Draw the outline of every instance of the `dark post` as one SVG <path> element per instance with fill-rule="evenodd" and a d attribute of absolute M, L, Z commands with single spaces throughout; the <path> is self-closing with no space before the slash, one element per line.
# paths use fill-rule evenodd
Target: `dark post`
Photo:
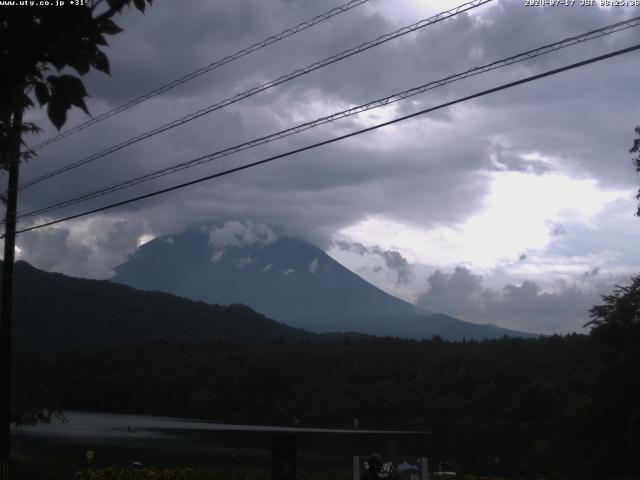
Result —
<path fill-rule="evenodd" d="M 2 273 L 2 302 L 0 314 L 0 470 L 0 480 L 9 480 L 10 439 L 11 399 L 12 339 L 13 284 L 14 270 L 16 219 L 19 165 L 20 155 L 22 124 L 22 107 L 17 107 L 14 115 L 12 132 L 14 141 L 9 152 L 9 172 L 5 221 L 4 258 Z"/>
<path fill-rule="evenodd" d="M 296 480 L 297 458 L 297 442 L 296 433 L 281 433 L 272 433 L 272 480 Z"/>

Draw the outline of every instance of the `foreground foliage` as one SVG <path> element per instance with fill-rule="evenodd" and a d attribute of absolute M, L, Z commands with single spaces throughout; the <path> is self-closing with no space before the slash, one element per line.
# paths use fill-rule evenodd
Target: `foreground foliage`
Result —
<path fill-rule="evenodd" d="M 389 338 L 345 338 L 342 343 L 313 343 L 306 338 L 298 343 L 242 344 L 217 341 L 200 344 L 161 343 L 119 347 L 104 351 L 52 353 L 18 358 L 22 374 L 33 376 L 51 395 L 59 408 L 200 418 L 226 422 L 332 427 L 349 427 L 357 417 L 361 427 L 384 427 L 423 428 L 437 433 L 439 455 L 467 465 L 468 471 L 556 475 L 560 478 L 605 478 L 640 477 L 640 350 L 640 277 L 635 277 L 629 287 L 620 287 L 592 310 L 591 334 L 452 343 L 436 338 L 419 342 Z M 495 455 L 501 463 L 491 464 Z"/>
<path fill-rule="evenodd" d="M 64 353 L 21 358 L 22 367 L 38 378 L 62 407 L 69 409 L 182 416 L 232 422 L 292 424 L 297 417 L 301 426 L 350 426 L 354 418 L 359 418 L 361 426 L 389 427 L 440 428 L 456 422 L 476 423 L 540 424 L 551 420 L 564 406 L 578 401 L 588 393 L 587 373 L 593 365 L 584 370 L 579 366 L 589 363 L 593 346 L 587 337 L 575 335 L 530 340 L 516 339 L 476 342 L 450 343 L 437 340 L 417 342 L 386 338 L 358 341 L 348 340 L 342 344 L 286 344 L 247 345 L 219 342 L 200 344 L 160 344 L 120 347 L 107 351 Z"/>
<path fill-rule="evenodd" d="M 187 468 L 181 469 L 162 469 L 146 468 L 142 469 L 109 468 L 94 470 L 82 470 L 74 473 L 72 480 L 267 480 L 271 478 L 270 472 L 266 470 L 198 469 Z M 296 477 L 301 480 L 351 480 L 352 474 L 348 471 L 310 471 L 299 469 Z M 501 477 L 489 476 L 476 477 L 469 475 L 463 475 L 452 477 L 445 477 L 451 480 L 507 480 Z"/>
<path fill-rule="evenodd" d="M 280 343 L 249 345 L 217 342 L 195 345 L 160 344 L 123 347 L 105 351 L 66 353 L 21 357 L 20 365 L 48 389 L 59 408 L 189 417 L 239 423 L 293 425 L 297 417 L 300 426 L 350 427 L 358 417 L 361 428 L 384 427 L 422 428 L 437 432 L 430 452 L 463 465 L 467 471 L 485 472 L 488 459 L 500 454 L 502 470 L 515 471 L 533 445 L 552 429 L 554 420 L 573 405 L 586 402 L 589 386 L 588 373 L 594 346 L 588 336 L 573 336 L 535 339 L 508 339 L 478 342 L 450 343 L 436 339 L 419 342 L 387 338 L 357 341 L 347 339 L 342 344 Z"/>
<path fill-rule="evenodd" d="M 108 468 L 104 469 L 87 469 L 75 472 L 71 480 L 243 480 L 250 477 L 254 480 L 267 480 L 270 472 L 262 471 L 249 472 L 243 471 L 217 470 L 192 469 L 194 468 L 172 469 L 140 468 L 141 469 L 121 468 Z"/>

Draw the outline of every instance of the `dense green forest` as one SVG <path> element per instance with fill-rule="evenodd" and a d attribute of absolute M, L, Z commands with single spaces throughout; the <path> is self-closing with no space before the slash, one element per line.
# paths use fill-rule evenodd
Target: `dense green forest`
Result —
<path fill-rule="evenodd" d="M 349 426 L 357 416 L 362 426 L 441 428 L 460 419 L 469 422 L 539 422 L 549 419 L 553 413 L 584 393 L 586 379 L 575 375 L 582 365 L 590 362 L 590 339 L 576 335 L 535 340 L 509 339 L 479 342 L 450 343 L 437 340 L 417 342 L 385 338 L 339 344 L 282 344 L 248 345 L 217 342 L 193 345 L 161 344 L 122 347 L 105 352 L 70 353 L 24 358 L 25 366 L 39 378 L 64 408 L 195 417 L 223 421 L 291 424 L 296 416 L 304 425 Z"/>
<path fill-rule="evenodd" d="M 243 307 L 211 306 L 157 293 L 145 294 L 143 304 L 134 289 L 98 281 L 121 301 L 117 310 L 127 312 L 128 322 L 116 316 L 112 299 L 96 299 L 94 319 L 78 316 L 82 302 L 93 302 L 91 284 L 59 275 L 61 298 L 36 288 L 31 303 L 23 299 L 21 308 L 40 309 L 31 317 L 60 326 L 18 324 L 18 332 L 26 327 L 43 346 L 38 354 L 25 352 L 15 356 L 16 380 L 14 411 L 27 420 L 39 407 L 178 416 L 226 422 L 291 425 L 299 418 L 300 426 L 349 427 L 357 417 L 361 427 L 398 427 L 433 431 L 441 455 L 482 473 L 488 462 L 473 455 L 497 456 L 504 473 L 553 474 L 575 478 L 612 478 L 624 474 L 640 477 L 640 318 L 640 276 L 628 287 L 620 287 L 592 311 L 592 329 L 589 335 L 552 336 L 534 339 L 508 338 L 480 341 L 446 342 L 437 337 L 421 341 L 361 336 L 327 337 L 285 327 Z M 92 331 L 76 321 L 93 322 L 95 343 L 73 337 L 75 333 Z M 184 328 L 175 341 L 161 341 L 174 331 L 166 326 L 182 323 Z M 112 345 L 130 337 L 133 329 L 140 334 L 135 344 Z M 67 315 L 48 316 L 47 311 L 60 311 L 55 302 L 67 305 Z M 38 270 L 27 271 L 38 280 Z"/>
<path fill-rule="evenodd" d="M 19 357 L 19 375 L 41 385 L 58 408 L 178 416 L 244 423 L 292 425 L 297 417 L 303 426 L 350 426 L 356 417 L 362 427 L 397 427 L 427 429 L 455 441 L 450 457 L 474 448 L 465 442 L 481 442 L 485 431 L 503 458 L 503 466 L 512 472 L 557 472 L 591 474 L 613 471 L 626 472 L 638 467 L 633 448 L 639 445 L 636 428 L 640 410 L 638 383 L 621 388 L 609 369 L 616 369 L 619 358 L 611 358 L 612 364 L 602 362 L 611 353 L 597 336 L 570 335 L 533 339 L 509 339 L 452 343 L 435 339 L 419 342 L 387 338 L 347 340 L 340 344 L 280 343 L 254 345 L 214 342 L 195 345 L 161 344 L 119 347 L 108 351 L 65 353 Z M 617 374 L 632 382 L 628 370 Z"/>

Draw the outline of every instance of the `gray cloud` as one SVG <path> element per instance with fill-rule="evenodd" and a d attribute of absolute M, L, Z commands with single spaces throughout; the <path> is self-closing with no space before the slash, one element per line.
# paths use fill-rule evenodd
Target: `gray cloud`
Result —
<path fill-rule="evenodd" d="M 588 309 L 601 302 L 601 295 L 610 290 L 612 285 L 611 280 L 592 285 L 588 288 L 580 288 L 576 285 L 558 283 L 554 291 L 546 292 L 534 281 L 524 281 L 518 284 L 508 284 L 500 289 L 485 288 L 482 276 L 474 274 L 466 267 L 457 267 L 450 274 L 437 270 L 428 279 L 429 289 L 418 298 L 418 306 L 427 310 L 443 312 L 477 323 L 493 323 L 500 326 L 539 333 L 548 333 L 574 331 L 581 331 L 583 326 L 589 319 Z"/>
<path fill-rule="evenodd" d="M 343 240 L 336 240 L 335 243 L 341 250 L 348 251 L 355 253 L 362 256 L 369 253 L 369 249 L 368 249 L 362 244 L 358 242 L 351 242 Z"/>
<path fill-rule="evenodd" d="M 229 247 L 247 247 L 255 245 L 267 245 L 277 240 L 278 236 L 270 227 L 261 223 L 232 221 L 228 221 L 221 225 L 215 225 L 207 228 L 209 237 L 209 245 L 217 249 L 223 249 Z"/>
<path fill-rule="evenodd" d="M 585 281 L 590 280 L 588 279 L 596 277 L 600 274 L 601 268 L 599 267 L 595 267 L 590 270 L 586 272 L 582 275 L 582 280 Z"/>
<path fill-rule="evenodd" d="M 377 253 L 383 258 L 388 269 L 397 271 L 397 284 L 400 285 L 409 283 L 413 277 L 413 273 L 407 260 L 397 251 L 385 250 L 381 250 L 375 253 Z"/>
<path fill-rule="evenodd" d="M 28 259 L 34 265 L 49 271 L 70 272 L 80 276 L 86 268 L 90 252 L 90 247 L 73 241 L 70 237 L 70 230 L 63 228 L 31 232 L 20 237 L 19 248 L 19 257 Z M 67 256 L 59 253 L 72 250 L 74 254 Z"/>
<path fill-rule="evenodd" d="M 309 267 L 309 271 L 311 274 L 315 274 L 318 268 L 319 261 L 318 258 L 316 258 L 310 262 Z"/>
<path fill-rule="evenodd" d="M 395 250 L 383 249 L 376 245 L 367 247 L 358 242 L 351 242 L 343 240 L 336 240 L 335 243 L 341 250 L 348 251 L 363 256 L 371 255 L 381 258 L 384 262 L 387 269 L 396 272 L 396 286 L 405 285 L 411 282 L 415 276 L 412 267 L 407 260 L 401 253 Z M 374 267 L 374 272 L 379 272 L 381 268 Z"/>
<path fill-rule="evenodd" d="M 84 224 L 80 230 L 71 229 L 66 226 L 49 229 L 37 230 L 20 235 L 17 240 L 20 258 L 28 261 L 37 267 L 50 271 L 54 271 L 82 277 L 99 278 L 109 278 L 113 273 L 112 268 L 122 262 L 127 255 L 137 247 L 139 238 L 147 231 L 143 222 L 133 220 L 125 221 L 103 221 L 99 219 Z"/>

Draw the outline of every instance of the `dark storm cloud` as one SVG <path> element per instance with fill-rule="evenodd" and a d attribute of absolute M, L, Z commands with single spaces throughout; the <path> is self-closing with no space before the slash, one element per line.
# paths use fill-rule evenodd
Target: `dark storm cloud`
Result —
<path fill-rule="evenodd" d="M 555 80 L 507 92 L 388 129 L 312 151 L 202 185 L 115 210 L 100 219 L 76 222 L 54 231 L 41 231 L 19 239 L 25 258 L 54 269 L 100 275 L 124 257 L 142 233 L 171 234 L 186 228 L 229 220 L 258 220 L 325 247 L 337 230 L 374 215 L 424 227 L 459 224 L 480 210 L 494 170 L 513 170 L 536 174 L 559 171 L 587 178 L 594 176 L 605 185 L 629 186 L 635 181 L 626 153 L 638 111 L 636 59 L 630 57 Z M 335 111 L 615 21 L 627 13 L 614 9 L 526 9 L 518 2 L 505 0 L 484 8 L 479 16 L 462 15 L 311 74 L 146 141 L 22 193 L 21 206 L 25 209 L 217 150 Z M 91 111 L 97 114 L 179 76 L 341 3 L 266 0 L 201 2 L 160 2 L 143 15 L 129 11 L 119 21 L 126 31 L 109 41 L 113 78 L 94 74 L 87 81 Z M 383 2 L 374 2 L 204 76 L 152 101 L 42 150 L 40 157 L 24 168 L 23 178 L 33 177 L 278 76 L 399 27 L 384 16 Z M 409 104 L 397 104 L 397 113 L 408 112 L 604 50 L 591 43 L 505 70 L 433 91 Z M 305 145 L 362 127 L 363 122 L 350 119 L 142 186 L 134 191 L 142 193 Z M 130 229 L 122 228 L 113 242 L 97 234 L 80 243 L 83 227 L 107 233 L 115 221 L 134 224 Z M 128 197 L 132 191 L 125 192 L 63 212 L 70 213 Z M 610 48 L 618 47 L 639 34 L 634 31 L 606 42 Z M 523 158 L 533 151 L 559 160 L 561 164 Z M 48 125 L 41 112 L 31 113 L 42 126 Z M 77 111 L 68 122 L 70 126 L 84 119 Z M 398 263 L 398 280 L 405 278 Z M 49 126 L 42 139 L 53 133 Z"/>

